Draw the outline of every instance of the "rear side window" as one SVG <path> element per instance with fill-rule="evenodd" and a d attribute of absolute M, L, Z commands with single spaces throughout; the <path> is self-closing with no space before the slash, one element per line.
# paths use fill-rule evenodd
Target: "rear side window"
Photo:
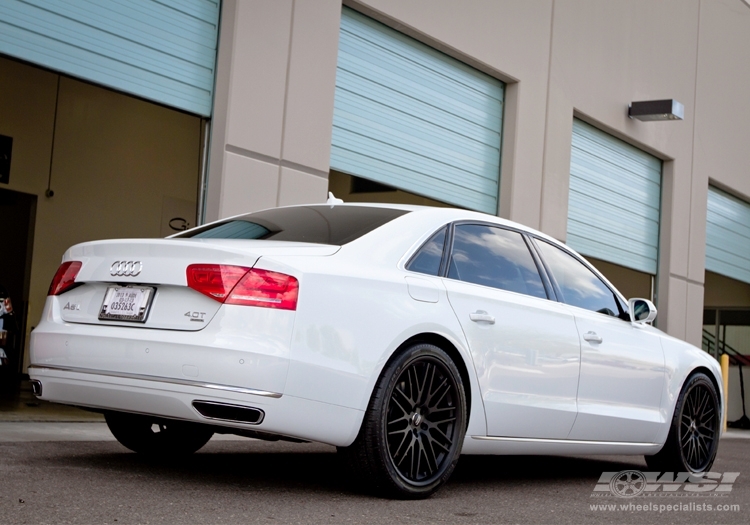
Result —
<path fill-rule="evenodd" d="M 437 276 L 439 272 L 444 249 L 447 227 L 444 227 L 430 238 L 419 250 L 407 265 L 406 269 L 412 271 Z"/>
<path fill-rule="evenodd" d="M 174 237 L 181 238 L 246 239 L 259 239 L 337 245 L 342 245 L 352 241 L 407 213 L 407 210 L 360 206 L 341 206 L 319 205 L 269 209 L 198 228 L 191 229 Z"/>
<path fill-rule="evenodd" d="M 538 269 L 521 234 L 500 228 L 484 225 L 462 224 L 455 227 L 453 245 L 448 274 L 449 278 L 547 299 L 547 296 Z"/>

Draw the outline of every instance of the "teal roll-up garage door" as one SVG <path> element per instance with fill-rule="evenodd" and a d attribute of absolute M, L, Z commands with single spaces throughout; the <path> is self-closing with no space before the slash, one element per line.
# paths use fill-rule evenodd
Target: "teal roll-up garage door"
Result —
<path fill-rule="evenodd" d="M 567 243 L 580 253 L 629 268 L 654 275 L 657 271 L 661 189 L 661 160 L 614 137 L 576 118 L 573 125 L 567 236 Z"/>
<path fill-rule="evenodd" d="M 59 0 L 1 0 L 0 5 L 0 53 L 22 59 L 76 77 L 203 116 L 211 115 L 219 13 L 219 0 Z"/>
<path fill-rule="evenodd" d="M 707 211 L 706 254 L 706 261 L 705 266 L 707 270 L 748 283 L 750 283 L 750 203 L 743 201 L 724 192 L 710 185 L 708 194 Z"/>
<path fill-rule="evenodd" d="M 331 168 L 459 206 L 496 214 L 499 190 L 500 156 L 504 86 L 500 81 L 348 8 L 344 8 L 341 23 L 332 143 Z"/>

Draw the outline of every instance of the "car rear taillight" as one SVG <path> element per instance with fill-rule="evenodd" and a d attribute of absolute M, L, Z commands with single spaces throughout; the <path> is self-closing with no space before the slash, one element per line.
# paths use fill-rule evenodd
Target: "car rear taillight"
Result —
<path fill-rule="evenodd" d="M 249 270 L 249 268 L 236 266 L 211 264 L 194 264 L 187 267 L 187 283 L 189 287 L 205 295 L 222 303 L 224 303 L 229 293 Z"/>
<path fill-rule="evenodd" d="M 299 287 L 298 281 L 295 277 L 272 271 L 235 266 L 210 264 L 194 264 L 187 267 L 187 281 L 189 287 L 221 303 L 291 310 L 296 310 Z"/>
<path fill-rule="evenodd" d="M 52 280 L 48 293 L 48 296 L 55 296 L 63 293 L 76 286 L 75 278 L 80 270 L 82 263 L 78 261 L 69 261 L 61 264 Z"/>
<path fill-rule="evenodd" d="M 258 269 L 251 269 L 231 292 L 225 303 L 230 304 L 255 306 L 291 310 L 296 310 L 299 288 L 299 283 L 295 277 L 280 273 Z"/>

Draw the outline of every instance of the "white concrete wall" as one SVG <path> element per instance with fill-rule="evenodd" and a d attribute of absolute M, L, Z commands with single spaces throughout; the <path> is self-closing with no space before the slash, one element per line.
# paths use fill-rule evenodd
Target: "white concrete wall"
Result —
<path fill-rule="evenodd" d="M 709 180 L 738 195 L 750 198 L 750 107 L 745 100 L 750 78 L 750 8 L 740 0 L 569 0 L 344 0 L 345 4 L 507 82 L 499 215 L 540 229 L 564 241 L 566 232 L 572 123 L 574 115 L 664 160 L 661 244 L 658 286 L 659 327 L 678 337 L 700 345 L 704 274 L 706 197 Z M 336 52 L 341 5 L 338 0 L 226 0 L 223 9 L 207 215 L 210 219 L 268 206 L 325 199 L 335 82 Z M 627 105 L 633 101 L 674 97 L 685 105 L 685 121 L 645 123 L 627 118 Z"/>

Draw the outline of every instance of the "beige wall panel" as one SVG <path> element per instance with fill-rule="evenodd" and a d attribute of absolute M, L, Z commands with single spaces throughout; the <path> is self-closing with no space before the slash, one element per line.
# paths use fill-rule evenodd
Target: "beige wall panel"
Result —
<path fill-rule="evenodd" d="M 278 162 L 281 152 L 284 109 L 292 18 L 292 0 L 226 0 L 222 3 L 221 24 L 217 67 L 205 217 L 207 222 L 227 216 L 221 210 L 241 208 L 250 212 L 251 201 L 242 206 L 237 197 L 224 186 L 241 187 L 246 181 L 230 181 L 235 171 L 225 164 L 228 150 L 268 162 Z M 225 195 L 230 201 L 224 202 Z"/>
<path fill-rule="evenodd" d="M 310 174 L 284 167 L 281 170 L 281 179 L 279 187 L 278 206 L 285 206 L 297 204 L 307 204 L 324 202 L 327 198 L 328 186 L 328 179 L 320 176 Z"/>
<path fill-rule="evenodd" d="M 664 165 L 668 165 L 668 169 L 664 171 L 663 179 L 668 176 L 673 182 L 669 185 L 670 191 L 663 191 L 668 187 L 663 184 L 662 207 L 662 220 L 665 220 L 665 213 L 669 211 L 670 228 L 660 230 L 660 256 L 664 257 L 668 254 L 668 267 L 671 274 L 687 277 L 689 265 L 691 225 L 690 215 L 693 189 L 689 172 L 684 165 L 690 163 L 682 157 L 673 161 L 665 162 Z M 703 208 L 707 207 L 704 201 Z M 699 280 L 703 280 L 701 275 Z"/>
<path fill-rule="evenodd" d="M 284 160 L 320 171 L 324 176 L 328 171 L 330 163 L 331 140 L 341 5 L 340 0 L 296 0 L 294 7 L 293 33 L 289 66 L 289 80 L 282 152 Z"/>
<path fill-rule="evenodd" d="M 206 185 L 205 206 L 203 219 L 208 222 L 218 219 L 221 200 L 225 157 L 224 153 L 226 144 L 229 113 L 229 97 L 231 82 L 231 70 L 237 6 L 237 0 L 224 0 L 221 5 L 220 16 L 220 24 L 214 92 L 213 111 L 210 127 L 210 136 L 208 174 Z"/>
<path fill-rule="evenodd" d="M 750 105 L 748 101 L 748 88 L 750 79 L 750 7 L 739 0 L 711 0 L 702 2 L 701 17 L 696 109 L 695 152 L 696 170 L 738 195 L 750 200 L 750 149 L 747 144 L 750 133 Z"/>
<path fill-rule="evenodd" d="M 687 295 L 685 309 L 685 331 L 684 340 L 698 347 L 701 347 L 704 301 L 704 289 L 702 284 L 687 282 Z"/>
<path fill-rule="evenodd" d="M 540 229 L 546 233 L 564 242 L 567 236 L 567 212 L 568 208 L 573 114 L 573 108 L 567 94 L 561 85 L 553 84 L 550 88 L 548 102 L 550 107 L 559 109 L 548 113 L 545 140 L 543 183 L 541 190 L 541 198 Z"/>
<path fill-rule="evenodd" d="M 277 200 L 279 180 L 279 169 L 277 165 L 264 162 L 232 153 L 226 151 L 224 160 L 225 168 L 225 174 L 223 188 L 222 205 L 219 211 L 219 217 L 226 217 L 258 210 L 277 206 Z"/>
<path fill-rule="evenodd" d="M 685 339 L 686 331 L 686 316 L 688 295 L 687 282 L 681 279 L 668 276 L 669 282 L 666 296 L 661 296 L 658 308 L 659 312 L 656 322 L 657 327 L 673 336 L 681 339 Z"/>
<path fill-rule="evenodd" d="M 226 142 L 234 146 L 276 158 L 280 157 L 285 94 L 291 25 L 292 0 L 241 0 L 237 5 L 230 80 L 228 124 Z"/>
<path fill-rule="evenodd" d="M 497 76 L 503 80 L 513 82 L 520 79 L 517 96 L 514 101 L 519 107 L 504 109 L 516 113 L 514 147 L 509 151 L 503 148 L 503 155 L 512 155 L 514 159 L 503 159 L 503 167 L 512 166 L 512 173 L 502 173 L 500 177 L 516 177 L 509 187 L 501 181 L 501 189 L 512 191 L 512 196 L 502 195 L 500 215 L 533 227 L 539 226 L 541 180 L 544 137 L 547 75 L 549 63 L 549 38 L 552 0 L 507 0 L 500 2 L 493 0 L 458 2 L 451 0 L 417 0 L 406 2 L 399 0 L 367 0 L 347 3 L 368 14 L 457 58 Z"/>
<path fill-rule="evenodd" d="M 687 222 L 689 226 L 688 238 L 687 277 L 692 281 L 703 283 L 705 271 L 707 217 L 708 179 L 708 171 L 700 170 L 696 167 L 693 171 L 693 176 L 689 206 L 689 218 Z M 672 263 L 677 264 L 678 260 Z"/>

